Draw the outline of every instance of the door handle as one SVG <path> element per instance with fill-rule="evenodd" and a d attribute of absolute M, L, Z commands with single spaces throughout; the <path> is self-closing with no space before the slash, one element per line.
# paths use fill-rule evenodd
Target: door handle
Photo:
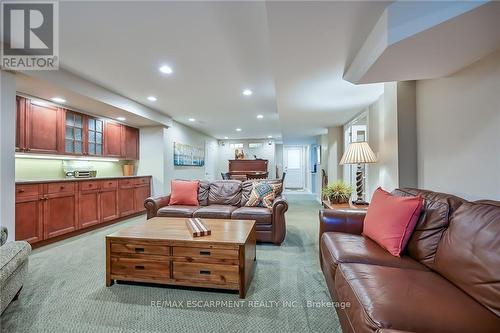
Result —
<path fill-rule="evenodd" d="M 211 254 L 211 252 L 210 251 L 202 250 L 201 252 L 200 250 L 200 255 L 205 255 L 210 256 Z"/>
<path fill-rule="evenodd" d="M 135 252 L 138 253 L 143 253 L 145 251 L 144 248 L 135 248 Z"/>
<path fill-rule="evenodd" d="M 203 275 L 210 275 L 211 273 L 211 271 L 207 270 L 200 270 L 200 274 Z"/>
<path fill-rule="evenodd" d="M 137 270 L 143 270 L 146 268 L 142 265 L 136 265 L 135 268 Z"/>

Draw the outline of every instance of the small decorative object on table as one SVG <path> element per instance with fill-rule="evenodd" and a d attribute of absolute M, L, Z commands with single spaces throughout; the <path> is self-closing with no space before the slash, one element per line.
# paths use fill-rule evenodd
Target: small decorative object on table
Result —
<path fill-rule="evenodd" d="M 205 225 L 201 219 L 197 218 L 190 218 L 186 220 L 186 223 L 193 237 L 198 237 L 211 235 L 211 230 Z"/>
<path fill-rule="evenodd" d="M 324 198 L 328 199 L 332 204 L 339 204 L 348 203 L 351 197 L 353 191 L 353 187 L 341 181 L 337 181 L 328 185 L 323 189 L 322 193 Z"/>

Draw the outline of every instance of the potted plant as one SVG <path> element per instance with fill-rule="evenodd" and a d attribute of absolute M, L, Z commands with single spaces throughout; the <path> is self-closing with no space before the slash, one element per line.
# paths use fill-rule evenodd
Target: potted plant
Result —
<path fill-rule="evenodd" d="M 326 186 L 322 191 L 323 196 L 329 200 L 333 204 L 337 204 L 348 203 L 350 199 L 353 192 L 353 188 L 351 185 L 347 184 L 342 181 L 337 181 L 333 183 Z"/>

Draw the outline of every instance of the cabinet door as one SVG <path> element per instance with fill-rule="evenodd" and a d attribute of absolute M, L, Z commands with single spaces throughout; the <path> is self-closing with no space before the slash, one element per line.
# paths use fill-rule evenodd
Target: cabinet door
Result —
<path fill-rule="evenodd" d="M 140 186 L 136 187 L 134 192 L 135 206 L 135 211 L 137 212 L 145 211 L 144 202 L 150 195 L 150 186 L 148 185 L 146 186 Z"/>
<path fill-rule="evenodd" d="M 26 106 L 29 101 L 25 98 L 20 96 L 16 96 L 16 151 L 24 151 L 26 147 L 26 124 L 25 120 L 26 114 Z"/>
<path fill-rule="evenodd" d="M 78 205 L 79 217 L 78 219 L 80 228 L 83 228 L 100 223 L 99 208 L 99 193 L 96 189 L 95 191 L 80 191 Z"/>
<path fill-rule="evenodd" d="M 105 156 L 112 157 L 123 157 L 122 150 L 122 125 L 114 122 L 107 121 L 105 125 L 104 138 Z"/>
<path fill-rule="evenodd" d="M 17 198 L 15 206 L 15 240 L 25 240 L 32 244 L 42 240 L 43 239 L 42 218 L 42 200 L 40 200 L 38 196 L 31 196 L 33 197 Z"/>
<path fill-rule="evenodd" d="M 45 239 L 65 234 L 76 230 L 78 225 L 77 220 L 77 207 L 75 193 L 66 193 L 62 194 L 54 194 L 48 195 L 47 199 L 44 200 L 44 217 L 43 222 Z"/>
<path fill-rule="evenodd" d="M 123 150 L 125 154 L 125 158 L 129 160 L 139 160 L 139 129 L 127 126 L 124 126 L 124 142 L 123 140 L 124 145 Z"/>
<path fill-rule="evenodd" d="M 103 120 L 98 119 L 90 117 L 88 117 L 87 122 L 87 148 L 86 150 L 88 155 L 99 156 L 103 156 L 103 144 L 104 140 L 103 136 L 104 130 L 104 124 Z"/>
<path fill-rule="evenodd" d="M 65 132 L 64 139 L 65 137 L 64 153 L 68 154 L 83 155 L 84 153 L 84 122 L 85 116 L 81 114 L 69 111 L 65 111 L 65 115 L 63 118 L 65 119 L 64 134 Z"/>
<path fill-rule="evenodd" d="M 109 190 L 103 190 L 100 194 L 100 206 L 101 222 L 105 222 L 113 220 L 119 218 L 118 205 L 118 193 L 117 189 L 111 189 Z"/>
<path fill-rule="evenodd" d="M 122 187 L 124 188 L 119 188 L 119 209 L 120 217 L 127 216 L 135 213 L 135 197 L 134 192 L 135 188 L 133 187 Z"/>
<path fill-rule="evenodd" d="M 26 116 L 26 125 L 27 135 L 26 150 L 35 153 L 47 153 L 56 154 L 63 151 L 61 142 L 62 128 L 61 109 L 51 106 L 42 106 L 30 102 L 27 109 Z"/>

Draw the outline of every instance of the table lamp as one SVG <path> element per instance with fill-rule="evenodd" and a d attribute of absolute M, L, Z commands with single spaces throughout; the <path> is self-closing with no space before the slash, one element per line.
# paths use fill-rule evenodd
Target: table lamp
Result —
<path fill-rule="evenodd" d="M 372 150 L 367 142 L 354 142 L 349 144 L 340 161 L 340 165 L 351 164 L 357 164 L 356 179 L 356 183 L 357 199 L 352 203 L 359 205 L 365 205 L 369 204 L 363 199 L 363 173 L 362 164 L 371 163 L 376 163 L 376 157 Z"/>

